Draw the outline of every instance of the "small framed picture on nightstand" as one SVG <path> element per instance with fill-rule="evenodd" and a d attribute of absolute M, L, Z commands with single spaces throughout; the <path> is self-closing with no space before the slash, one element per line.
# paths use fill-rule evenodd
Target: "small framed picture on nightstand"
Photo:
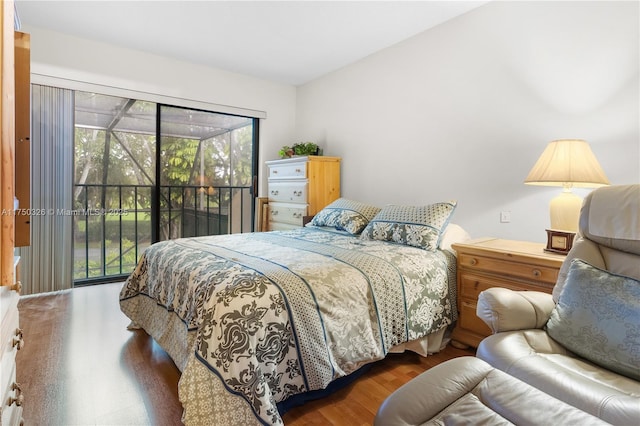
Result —
<path fill-rule="evenodd" d="M 575 233 L 563 231 L 547 229 L 547 245 L 544 251 L 562 254 L 567 254 L 572 246 Z"/>

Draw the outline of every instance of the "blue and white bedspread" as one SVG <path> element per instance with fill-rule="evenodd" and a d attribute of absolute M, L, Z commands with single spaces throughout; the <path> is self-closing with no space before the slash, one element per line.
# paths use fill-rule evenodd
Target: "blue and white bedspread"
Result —
<path fill-rule="evenodd" d="M 446 251 L 431 252 L 409 246 L 377 241 L 364 241 L 354 236 L 312 228 L 302 228 L 298 230 L 240 234 L 172 240 L 155 244 L 148 248 L 121 291 L 120 302 L 123 312 L 160 342 L 183 372 L 179 384 L 179 396 L 184 408 L 183 421 L 187 424 L 283 424 L 275 404 L 295 394 L 324 388 L 332 381 L 353 372 L 363 365 L 383 358 L 392 346 L 428 335 L 449 325 L 455 318 L 455 257 Z M 180 327 L 191 339 L 167 338 L 167 334 L 181 334 Z"/>

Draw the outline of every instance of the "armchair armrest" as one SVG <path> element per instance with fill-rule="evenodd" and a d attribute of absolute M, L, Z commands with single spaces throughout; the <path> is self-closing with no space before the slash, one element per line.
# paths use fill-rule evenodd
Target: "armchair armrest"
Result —
<path fill-rule="evenodd" d="M 493 333 L 518 330 L 542 328 L 546 323 L 555 305 L 551 294 L 534 291 L 515 291 L 505 288 L 494 287 L 483 291 L 479 294 L 476 313 L 489 327 Z"/>

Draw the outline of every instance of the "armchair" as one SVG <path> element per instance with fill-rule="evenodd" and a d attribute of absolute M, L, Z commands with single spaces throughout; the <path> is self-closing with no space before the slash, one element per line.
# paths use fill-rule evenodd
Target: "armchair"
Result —
<path fill-rule="evenodd" d="M 393 392 L 378 409 L 374 425 L 387 426 L 462 424 L 570 424 L 591 425 L 602 424 L 637 425 L 640 418 L 640 184 L 597 189 L 586 198 L 581 211 L 579 237 L 563 264 L 553 294 L 513 291 L 501 288 L 489 289 L 480 294 L 477 313 L 495 332 L 481 342 L 474 357 L 460 357 L 431 368 Z"/>
<path fill-rule="evenodd" d="M 480 293 L 476 314 L 490 327 L 494 334 L 483 340 L 478 347 L 476 357 L 554 397 L 610 423 L 624 425 L 638 424 L 640 417 L 640 184 L 598 188 L 586 197 L 581 210 L 577 239 L 562 266 L 552 294 L 514 291 L 502 288 L 492 288 Z"/>

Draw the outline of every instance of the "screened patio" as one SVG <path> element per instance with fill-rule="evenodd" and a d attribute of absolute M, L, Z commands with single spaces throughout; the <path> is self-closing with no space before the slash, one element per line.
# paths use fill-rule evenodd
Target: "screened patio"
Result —
<path fill-rule="evenodd" d="M 69 213 L 73 218 L 73 272 L 74 286 L 122 278 L 132 271 L 142 251 L 154 242 L 176 238 L 252 231 L 254 222 L 254 189 L 256 175 L 257 119 L 159 104 L 152 102 L 75 91 L 75 107 L 73 193 L 73 208 Z"/>

